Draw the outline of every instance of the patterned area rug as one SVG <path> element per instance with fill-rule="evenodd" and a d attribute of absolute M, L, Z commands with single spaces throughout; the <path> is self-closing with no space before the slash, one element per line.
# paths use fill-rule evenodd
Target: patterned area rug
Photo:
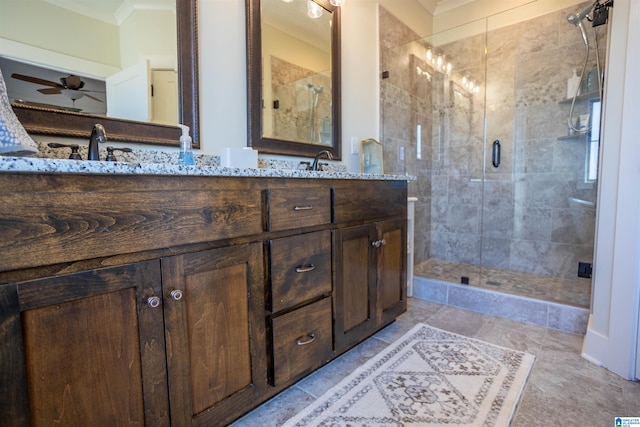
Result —
<path fill-rule="evenodd" d="M 419 323 L 410 331 L 328 391 L 307 408 L 284 424 L 286 426 L 334 426 L 366 427 L 413 426 L 508 426 L 511 420 L 534 361 L 534 356 L 441 330 Z"/>

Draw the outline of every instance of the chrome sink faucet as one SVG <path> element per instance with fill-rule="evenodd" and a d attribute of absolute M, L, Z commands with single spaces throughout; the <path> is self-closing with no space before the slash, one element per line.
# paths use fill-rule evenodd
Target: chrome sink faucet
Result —
<path fill-rule="evenodd" d="M 87 160 L 100 160 L 99 152 L 98 143 L 105 142 L 107 139 L 106 133 L 104 127 L 100 124 L 95 124 L 92 130 L 89 143 Z"/>
<path fill-rule="evenodd" d="M 320 170 L 318 161 L 324 154 L 328 160 L 333 160 L 333 156 L 330 152 L 326 150 L 322 150 L 315 156 L 312 164 L 308 168 L 308 170 L 316 171 Z"/>

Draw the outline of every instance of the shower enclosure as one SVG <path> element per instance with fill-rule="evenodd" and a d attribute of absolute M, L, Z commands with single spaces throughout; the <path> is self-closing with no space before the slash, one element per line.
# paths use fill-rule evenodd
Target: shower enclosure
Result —
<path fill-rule="evenodd" d="M 385 172 L 407 173 L 418 177 L 410 186 L 410 195 L 417 196 L 415 227 L 415 276 L 456 283 L 582 307 L 589 307 L 595 223 L 600 100 L 598 63 L 603 65 L 606 25 L 593 30 L 587 21 L 588 44 L 586 48 L 579 28 L 566 19 L 584 9 L 587 3 L 528 19 L 515 19 L 515 9 L 420 39 L 412 39 L 413 33 L 389 12 L 381 10 L 381 67 L 383 71 L 381 111 Z M 566 86 L 575 69 L 580 77 L 587 50 L 589 55 L 579 92 L 574 101 Z"/>

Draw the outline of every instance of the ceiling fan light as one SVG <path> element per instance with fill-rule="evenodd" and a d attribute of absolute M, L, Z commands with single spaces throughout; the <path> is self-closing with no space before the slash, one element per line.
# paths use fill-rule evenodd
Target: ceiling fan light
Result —
<path fill-rule="evenodd" d="M 330 2 L 332 5 L 337 7 L 344 6 L 344 5 L 346 2 L 346 0 L 330 0 Z"/>

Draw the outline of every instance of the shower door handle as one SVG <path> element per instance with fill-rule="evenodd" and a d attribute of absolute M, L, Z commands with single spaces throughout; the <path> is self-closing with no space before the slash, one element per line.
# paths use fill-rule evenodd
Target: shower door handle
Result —
<path fill-rule="evenodd" d="M 495 140 L 493 143 L 492 150 L 492 163 L 495 168 L 497 168 L 500 166 L 501 158 L 501 144 L 499 140 Z"/>

